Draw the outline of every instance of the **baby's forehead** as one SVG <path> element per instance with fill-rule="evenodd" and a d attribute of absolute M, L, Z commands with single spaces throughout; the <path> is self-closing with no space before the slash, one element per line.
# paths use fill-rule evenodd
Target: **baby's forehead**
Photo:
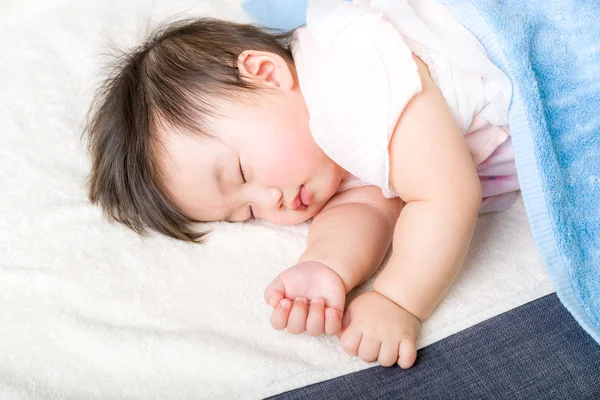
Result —
<path fill-rule="evenodd" d="M 156 155 L 159 162 L 163 167 L 173 167 L 179 169 L 188 164 L 192 164 L 200 166 L 205 165 L 211 165 L 223 150 L 225 146 L 220 141 L 201 135 L 171 131 L 171 132 L 162 132 Z"/>
<path fill-rule="evenodd" d="M 182 210 L 195 210 L 199 207 L 206 208 L 213 208 L 220 206 L 220 202 L 213 201 L 220 197 L 218 187 L 215 178 L 215 169 L 221 159 L 226 152 L 226 148 L 221 142 L 197 135 L 171 133 L 164 135 L 161 146 L 162 150 L 159 159 L 161 185 L 178 208 Z"/>
<path fill-rule="evenodd" d="M 239 143 L 237 131 L 244 124 L 237 116 L 236 110 L 232 108 L 228 112 L 223 108 L 221 112 L 208 117 L 203 117 L 203 121 L 193 126 L 175 126 L 171 124 L 157 124 L 155 135 L 157 144 L 155 157 L 162 167 L 179 168 L 184 164 L 202 165 L 207 168 L 215 164 L 217 158 L 233 152 L 244 143 Z"/>

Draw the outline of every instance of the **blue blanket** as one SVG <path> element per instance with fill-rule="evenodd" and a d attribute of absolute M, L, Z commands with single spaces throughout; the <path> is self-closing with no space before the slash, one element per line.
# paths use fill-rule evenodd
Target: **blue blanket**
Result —
<path fill-rule="evenodd" d="M 526 209 L 536 245 L 562 302 L 584 329 L 600 344 L 600 22 L 600 0 L 558 0 L 534 1 L 512 0 L 445 0 L 465 27 L 475 34 L 488 51 L 492 59 L 511 79 L 514 91 L 509 116 L 519 177 Z M 261 24 L 282 29 L 292 29 L 304 23 L 306 0 L 250 0 L 245 3 L 245 10 Z"/>

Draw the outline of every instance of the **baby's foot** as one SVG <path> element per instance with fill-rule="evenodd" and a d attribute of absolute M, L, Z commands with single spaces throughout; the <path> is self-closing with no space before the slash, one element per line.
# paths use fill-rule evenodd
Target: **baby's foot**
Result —
<path fill-rule="evenodd" d="M 338 274 L 325 265 L 318 262 L 308 261 L 296 265 L 284 271 L 271 282 L 265 291 L 265 301 L 274 308 L 271 317 L 271 324 L 275 329 L 280 330 L 287 328 L 289 332 L 297 334 L 307 331 L 311 336 L 317 336 L 323 333 L 336 334 L 341 330 L 341 324 L 346 295 L 344 283 Z"/>

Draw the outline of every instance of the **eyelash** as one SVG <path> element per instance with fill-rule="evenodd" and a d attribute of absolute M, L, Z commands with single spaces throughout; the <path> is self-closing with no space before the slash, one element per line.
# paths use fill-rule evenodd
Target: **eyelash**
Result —
<path fill-rule="evenodd" d="M 239 160 L 239 168 L 244 185 L 246 183 L 246 179 L 244 173 L 241 163 L 241 160 Z M 255 219 L 251 205 L 249 205 L 249 209 L 251 218 L 249 219 Z"/>
<path fill-rule="evenodd" d="M 243 169 L 241 164 L 241 160 L 239 160 L 239 168 L 243 182 L 244 183 L 246 183 L 246 181 Z"/>

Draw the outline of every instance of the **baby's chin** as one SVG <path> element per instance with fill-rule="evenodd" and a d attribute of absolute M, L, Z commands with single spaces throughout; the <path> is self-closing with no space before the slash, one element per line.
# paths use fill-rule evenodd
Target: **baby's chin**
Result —
<path fill-rule="evenodd" d="M 278 224 L 282 225 L 289 226 L 300 224 L 308 221 L 315 216 L 319 212 L 309 212 L 309 210 L 307 210 L 285 221 L 282 221 Z"/>
<path fill-rule="evenodd" d="M 262 220 L 265 222 L 272 224 L 284 226 L 291 226 L 300 224 L 308 221 L 318 214 L 322 207 L 322 206 L 312 205 L 303 211 L 297 211 L 294 215 L 284 219 L 270 220 Z"/>

